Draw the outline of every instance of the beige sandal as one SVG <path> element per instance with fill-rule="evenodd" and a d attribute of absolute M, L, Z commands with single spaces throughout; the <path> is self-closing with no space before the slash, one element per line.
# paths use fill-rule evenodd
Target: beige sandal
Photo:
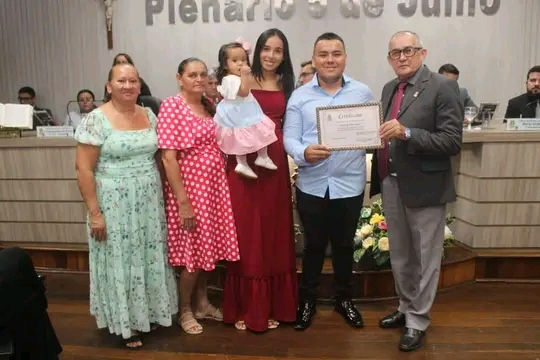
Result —
<path fill-rule="evenodd" d="M 202 327 L 193 316 L 193 312 L 186 312 L 178 319 L 178 323 L 187 334 L 194 335 L 200 334 L 204 331 Z M 191 314 L 191 319 L 187 319 L 186 321 L 182 321 L 182 320 L 187 314 Z"/>
<path fill-rule="evenodd" d="M 245 331 L 247 328 L 244 321 L 237 321 L 234 325 L 237 330 Z"/>
<path fill-rule="evenodd" d="M 281 324 L 278 321 L 270 319 L 269 321 L 268 319 L 268 329 L 275 329 Z"/>
<path fill-rule="evenodd" d="M 223 320 L 223 315 L 219 309 L 215 307 L 211 304 L 209 304 L 205 312 L 196 312 L 195 315 L 195 319 L 199 320 L 203 320 L 205 319 L 217 321 L 222 322 Z"/>

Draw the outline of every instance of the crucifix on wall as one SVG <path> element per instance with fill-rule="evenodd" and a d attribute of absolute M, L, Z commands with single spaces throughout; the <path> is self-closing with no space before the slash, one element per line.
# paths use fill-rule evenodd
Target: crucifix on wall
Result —
<path fill-rule="evenodd" d="M 112 30 L 113 20 L 113 0 L 103 0 L 105 7 L 106 26 L 107 30 L 107 41 L 108 49 L 112 49 L 113 47 L 113 34 Z"/>

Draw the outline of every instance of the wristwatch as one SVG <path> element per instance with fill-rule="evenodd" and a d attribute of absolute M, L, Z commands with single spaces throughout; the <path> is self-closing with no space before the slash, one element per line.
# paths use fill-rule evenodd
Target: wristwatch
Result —
<path fill-rule="evenodd" d="M 405 138 L 408 140 L 409 138 L 410 140 L 411 134 L 411 130 L 409 128 L 405 128 L 404 131 Z"/>

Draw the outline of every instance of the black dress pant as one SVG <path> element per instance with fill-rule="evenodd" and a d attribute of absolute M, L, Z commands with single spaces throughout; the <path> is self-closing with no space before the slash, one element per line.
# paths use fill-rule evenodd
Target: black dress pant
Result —
<path fill-rule="evenodd" d="M 358 221 L 363 204 L 364 193 L 355 197 L 336 199 L 330 199 L 327 191 L 324 198 L 317 197 L 303 192 L 297 188 L 296 192 L 297 208 L 304 231 L 304 249 L 301 281 L 300 282 L 300 302 L 314 302 L 317 298 L 317 292 L 319 284 L 327 246 L 330 240 L 332 251 L 332 260 L 334 272 L 336 300 L 351 300 L 351 288 L 354 238 Z"/>

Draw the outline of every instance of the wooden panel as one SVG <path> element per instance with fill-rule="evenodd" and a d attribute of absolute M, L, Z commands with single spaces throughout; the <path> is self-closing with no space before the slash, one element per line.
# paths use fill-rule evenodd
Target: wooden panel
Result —
<path fill-rule="evenodd" d="M 515 248 L 524 247 L 535 248 L 539 246 L 540 232 L 540 226 L 475 226 L 460 219 L 457 219 L 450 227 L 459 241 L 473 248 Z"/>
<path fill-rule="evenodd" d="M 76 179 L 75 166 L 75 147 L 52 147 L 50 148 L 3 148 L 0 152 L 0 179 Z"/>
<path fill-rule="evenodd" d="M 462 166 L 459 172 L 473 177 L 490 178 L 540 178 L 540 167 L 537 166 L 537 160 L 540 156 L 540 142 L 522 142 L 520 143 L 488 143 L 464 145 L 462 150 L 461 159 Z"/>
<path fill-rule="evenodd" d="M 28 131 L 27 133 L 32 133 L 33 136 L 24 137 L 20 138 L 6 139 L 1 139 L 0 143 L 0 147 L 5 149 L 10 148 L 76 148 L 77 142 L 72 138 L 39 138 L 35 136 L 35 131 Z"/>
<path fill-rule="evenodd" d="M 0 227 L 5 222 L 48 222 L 85 223 L 86 219 L 86 208 L 83 202 L 12 202 L 0 201 Z"/>
<path fill-rule="evenodd" d="M 40 242 L 63 243 L 87 243 L 86 224 L 70 223 L 20 223 L 6 222 L 0 224 L 0 241 L 13 242 Z"/>
<path fill-rule="evenodd" d="M 540 202 L 540 178 L 518 178 L 514 179 L 510 178 L 499 179 L 489 178 L 481 178 L 471 177 L 467 175 L 459 174 L 456 180 L 457 192 L 459 196 L 478 202 L 510 202 L 514 203 L 523 202 Z"/>
<path fill-rule="evenodd" d="M 506 131 L 506 124 L 500 123 L 495 125 L 490 129 L 482 129 L 482 131 L 463 131 L 463 143 L 508 143 L 531 142 L 540 142 L 540 133 L 536 131 Z"/>
<path fill-rule="evenodd" d="M 520 203 L 479 203 L 460 197 L 459 196 L 453 210 L 458 214 L 460 218 L 472 225 L 492 225 L 521 226 L 540 225 L 540 203 L 536 202 Z"/>
<path fill-rule="evenodd" d="M 477 258 L 476 267 L 476 274 L 475 276 L 478 281 L 485 280 L 529 280 L 540 280 L 540 257 L 509 257 L 483 257 Z"/>
<path fill-rule="evenodd" d="M 12 201 L 16 200 L 23 201 L 82 201 L 78 186 L 77 180 L 0 180 L 0 201 Z"/>

